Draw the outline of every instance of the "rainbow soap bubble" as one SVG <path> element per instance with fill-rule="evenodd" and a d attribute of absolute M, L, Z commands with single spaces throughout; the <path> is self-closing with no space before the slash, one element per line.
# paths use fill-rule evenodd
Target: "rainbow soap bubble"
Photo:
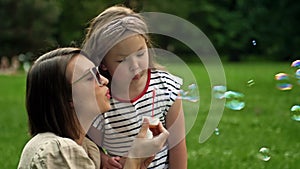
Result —
<path fill-rule="evenodd" d="M 226 99 L 225 106 L 230 109 L 233 110 L 240 110 L 244 108 L 245 106 L 245 102 L 243 101 L 244 97 L 244 94 L 238 92 L 232 91 L 226 91 L 224 95 L 224 96 Z"/>
<path fill-rule="evenodd" d="M 300 69 L 297 69 L 295 72 L 295 76 L 299 81 L 300 77 Z"/>
<path fill-rule="evenodd" d="M 296 105 L 292 106 L 290 110 L 291 114 L 291 118 L 292 120 L 300 122 L 300 105 Z"/>
<path fill-rule="evenodd" d="M 296 60 L 292 62 L 291 67 L 293 67 L 300 68 L 300 60 Z"/>
<path fill-rule="evenodd" d="M 284 73 L 279 73 L 275 75 L 275 81 L 276 79 L 278 83 L 276 84 L 278 85 L 276 85 L 279 90 L 291 90 L 293 86 L 290 82 L 290 79 L 288 74 Z"/>

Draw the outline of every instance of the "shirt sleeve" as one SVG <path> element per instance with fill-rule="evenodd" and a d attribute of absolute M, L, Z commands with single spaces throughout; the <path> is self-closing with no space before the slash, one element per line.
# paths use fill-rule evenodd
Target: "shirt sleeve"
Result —
<path fill-rule="evenodd" d="M 45 144 L 45 146 L 41 147 L 32 160 L 31 163 L 30 167 L 32 168 L 41 169 L 54 169 L 61 168 L 80 169 L 84 168 L 85 169 L 96 169 L 95 165 L 91 159 L 89 158 L 87 154 L 82 147 L 72 140 L 64 139 L 66 140 L 56 140 Z"/>
<path fill-rule="evenodd" d="M 165 83 L 168 90 L 169 100 L 168 104 L 167 104 L 168 106 L 168 110 L 171 107 L 176 100 L 180 91 L 182 83 L 182 79 L 179 77 L 173 75 L 169 73 L 165 76 Z"/>

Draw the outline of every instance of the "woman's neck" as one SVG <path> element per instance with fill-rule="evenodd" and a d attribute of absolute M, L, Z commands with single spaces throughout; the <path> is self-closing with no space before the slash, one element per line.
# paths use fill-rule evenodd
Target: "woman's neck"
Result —
<path fill-rule="evenodd" d="M 77 140 L 76 138 L 75 141 L 78 145 L 82 145 L 83 141 L 85 137 L 85 135 L 84 134 L 80 134 L 80 136 Z"/>

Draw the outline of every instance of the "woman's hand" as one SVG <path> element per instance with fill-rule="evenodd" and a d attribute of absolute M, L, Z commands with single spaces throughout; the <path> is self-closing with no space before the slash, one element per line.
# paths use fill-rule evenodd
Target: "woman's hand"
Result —
<path fill-rule="evenodd" d="M 164 145 L 169 135 L 169 132 L 165 129 L 161 123 L 159 123 L 159 127 L 160 134 L 150 139 L 147 138 L 147 131 L 149 128 L 149 121 L 148 119 L 144 119 L 143 124 L 141 128 L 139 133 L 133 142 L 133 144 L 128 154 L 124 168 L 128 167 L 129 168 L 135 168 L 136 165 L 140 168 L 147 168 L 147 167 L 151 162 L 153 160 L 156 153 L 161 150 L 161 149 Z"/>

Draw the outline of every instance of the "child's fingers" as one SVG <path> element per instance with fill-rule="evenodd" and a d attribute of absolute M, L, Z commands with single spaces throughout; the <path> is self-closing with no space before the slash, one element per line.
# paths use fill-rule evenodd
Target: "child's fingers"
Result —
<path fill-rule="evenodd" d="M 109 168 L 118 169 L 119 169 L 123 167 L 119 162 L 120 158 L 121 157 L 112 157 L 108 159 L 109 166 L 110 165 L 112 166 Z"/>

